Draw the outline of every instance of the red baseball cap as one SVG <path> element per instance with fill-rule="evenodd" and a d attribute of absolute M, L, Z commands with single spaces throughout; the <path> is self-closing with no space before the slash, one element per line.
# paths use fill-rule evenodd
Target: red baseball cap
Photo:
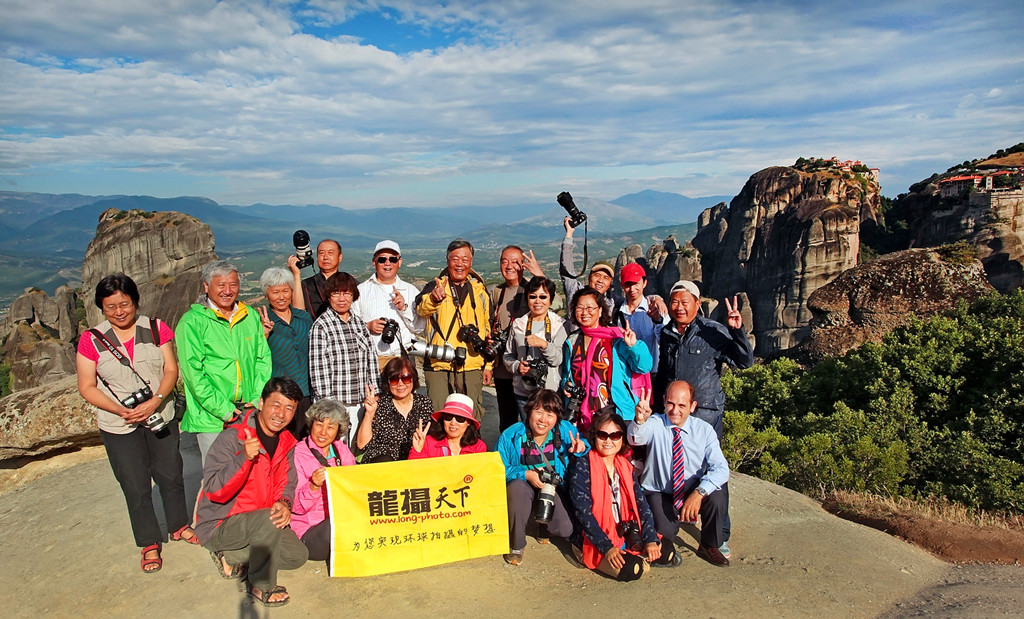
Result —
<path fill-rule="evenodd" d="M 620 282 L 623 284 L 639 282 L 646 277 L 646 273 L 642 266 L 636 263 L 628 263 L 621 269 L 620 276 Z"/>

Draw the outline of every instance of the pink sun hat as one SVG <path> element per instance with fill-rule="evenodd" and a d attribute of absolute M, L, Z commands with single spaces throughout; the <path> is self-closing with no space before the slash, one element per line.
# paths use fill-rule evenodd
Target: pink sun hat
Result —
<path fill-rule="evenodd" d="M 480 427 L 480 422 L 473 416 L 474 404 L 472 399 L 465 395 L 456 393 L 448 396 L 442 409 L 433 413 L 431 418 L 435 421 L 440 422 L 442 414 L 449 414 L 466 419 L 473 423 L 478 430 Z"/>

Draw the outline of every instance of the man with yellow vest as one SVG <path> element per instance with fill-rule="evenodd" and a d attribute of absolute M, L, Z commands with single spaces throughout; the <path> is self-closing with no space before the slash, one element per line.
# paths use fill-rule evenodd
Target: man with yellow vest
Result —
<path fill-rule="evenodd" d="M 443 345 L 465 349 L 466 355 L 464 363 L 446 361 L 428 358 L 424 358 L 424 374 L 429 396 L 436 410 L 440 410 L 451 393 L 464 393 L 474 401 L 474 416 L 479 420 L 484 415 L 480 397 L 483 385 L 490 385 L 492 381 L 492 360 L 484 359 L 470 335 L 474 330 L 479 340 L 487 340 L 490 334 L 490 298 L 482 279 L 472 268 L 474 249 L 471 243 L 463 239 L 455 239 L 447 248 L 447 267 L 434 281 L 427 284 L 416 298 L 416 312 L 427 320 L 426 336 L 428 344 Z"/>
<path fill-rule="evenodd" d="M 272 370 L 271 356 L 259 315 L 245 304 L 237 301 L 240 282 L 237 268 L 229 262 L 220 260 L 207 264 L 202 273 L 204 296 L 183 315 L 178 324 L 176 334 L 179 363 L 184 381 L 187 407 L 181 426 L 181 431 L 195 433 L 204 464 L 210 446 L 223 429 L 223 424 L 239 415 L 244 403 L 256 404 Z"/>

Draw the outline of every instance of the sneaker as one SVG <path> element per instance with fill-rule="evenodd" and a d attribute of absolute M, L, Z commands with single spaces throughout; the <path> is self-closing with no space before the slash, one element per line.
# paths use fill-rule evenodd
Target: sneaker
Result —
<path fill-rule="evenodd" d="M 718 550 L 726 559 L 731 559 L 731 552 L 727 541 L 722 543 Z"/>
<path fill-rule="evenodd" d="M 513 566 L 518 566 L 522 563 L 523 557 L 523 550 L 511 550 L 508 554 L 503 555 L 503 558 L 506 563 Z"/>
<path fill-rule="evenodd" d="M 725 567 L 730 565 L 729 559 L 724 556 L 717 548 L 708 547 L 700 545 L 697 550 L 697 555 L 715 566 Z"/>

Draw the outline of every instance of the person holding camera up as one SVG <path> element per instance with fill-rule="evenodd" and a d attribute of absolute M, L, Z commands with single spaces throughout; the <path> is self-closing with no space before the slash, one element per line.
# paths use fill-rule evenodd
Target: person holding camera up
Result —
<path fill-rule="evenodd" d="M 556 283 L 544 277 L 533 277 L 524 288 L 529 313 L 514 320 L 509 338 L 503 354 L 503 365 L 513 378 L 513 392 L 519 420 L 526 421 L 525 404 L 530 395 L 538 388 L 557 389 L 560 381 L 559 368 L 562 358 L 562 349 L 566 336 L 565 324 L 562 318 L 550 310 Z M 503 417 L 499 428 L 503 431 L 515 421 L 506 425 Z"/>
<path fill-rule="evenodd" d="M 567 216 L 564 220 L 565 235 L 562 242 L 560 255 L 559 274 L 562 279 L 567 306 L 576 294 L 583 286 L 577 279 L 575 268 L 574 249 L 574 229 L 571 216 Z M 613 315 L 622 301 L 612 290 L 612 285 L 615 275 L 615 268 L 610 262 L 602 261 L 595 263 L 590 270 L 586 286 L 594 289 L 601 293 L 601 300 L 609 315 Z M 571 314 L 568 318 L 571 324 L 576 320 Z"/>
<path fill-rule="evenodd" d="M 627 424 L 612 408 L 601 411 L 594 417 L 590 434 L 592 448 L 587 457 L 578 459 L 570 477 L 570 497 L 581 528 L 582 544 L 573 548 L 585 566 L 621 581 L 638 580 L 646 571 L 650 564 L 667 563 L 673 559 L 674 550 L 670 541 L 662 542 L 655 527 L 653 516 L 641 486 L 634 478 L 632 464 L 628 456 L 630 449 L 625 439 Z"/>
<path fill-rule="evenodd" d="M 112 469 L 125 497 L 135 541 L 142 550 L 141 569 L 148 574 L 162 568 L 161 543 L 164 538 L 152 501 L 152 481 L 158 485 L 172 540 L 198 544 L 198 538 L 189 526 L 182 475 L 183 464 L 179 449 L 179 433 L 172 406 L 166 404 L 178 378 L 178 367 L 170 342 L 174 335 L 165 322 L 138 315 L 139 293 L 135 281 L 121 273 L 104 277 L 96 286 L 95 303 L 102 311 L 106 320 L 80 337 L 76 358 L 78 389 L 83 398 L 95 408 L 101 437 Z"/>
<path fill-rule="evenodd" d="M 424 359 L 424 374 L 429 396 L 436 410 L 442 409 L 448 396 L 453 393 L 461 393 L 470 397 L 475 403 L 475 417 L 482 420 L 483 410 L 480 398 L 483 385 L 490 385 L 492 380 L 492 365 L 496 355 L 486 340 L 490 334 L 490 303 L 486 288 L 481 278 L 472 269 L 474 249 L 471 243 L 463 239 L 455 239 L 448 245 L 446 257 L 447 267 L 434 281 L 427 284 L 416 298 L 416 312 L 428 320 L 426 335 L 429 344 L 468 349 L 465 362 L 461 364 L 429 358 Z"/>
<path fill-rule="evenodd" d="M 503 557 L 507 564 L 517 566 L 521 564 L 526 543 L 526 527 L 534 520 L 540 529 L 537 541 L 548 544 L 548 536 L 569 537 L 573 530 L 573 522 L 566 508 L 565 489 L 570 456 L 584 456 L 590 447 L 572 424 L 562 419 L 563 408 L 561 395 L 549 389 L 536 389 L 526 403 L 527 418 L 525 422 L 518 422 L 501 433 L 496 449 L 505 465 L 510 551 Z"/>
<path fill-rule="evenodd" d="M 509 244 L 501 251 L 499 267 L 504 282 L 493 287 L 490 293 L 491 306 L 492 342 L 496 350 L 503 351 L 509 335 L 509 328 L 512 322 L 528 312 L 523 285 L 523 273 L 527 268 L 534 277 L 543 277 L 543 272 L 532 252 L 527 256 L 519 246 Z M 499 415 L 499 427 L 502 431 L 517 421 L 521 414 L 521 405 L 517 405 L 513 374 L 506 368 L 504 363 L 495 363 L 493 376 Z"/>
<path fill-rule="evenodd" d="M 319 272 L 302 281 L 302 295 L 305 301 L 305 308 L 315 320 L 329 307 L 329 302 L 325 288 L 327 279 L 338 272 L 342 258 L 342 247 L 338 241 L 331 239 L 324 239 L 317 246 L 317 264 Z"/>
<path fill-rule="evenodd" d="M 383 369 L 388 362 L 402 354 L 403 347 L 408 348 L 416 336 L 422 333 L 427 321 L 414 312 L 411 301 L 420 293 L 417 288 L 399 277 L 398 271 L 402 264 L 401 252 L 398 244 L 391 240 L 383 240 L 376 245 L 372 260 L 375 273 L 359 285 L 359 298 L 353 305 L 352 312 L 366 323 L 378 356 L 379 368 Z"/>

